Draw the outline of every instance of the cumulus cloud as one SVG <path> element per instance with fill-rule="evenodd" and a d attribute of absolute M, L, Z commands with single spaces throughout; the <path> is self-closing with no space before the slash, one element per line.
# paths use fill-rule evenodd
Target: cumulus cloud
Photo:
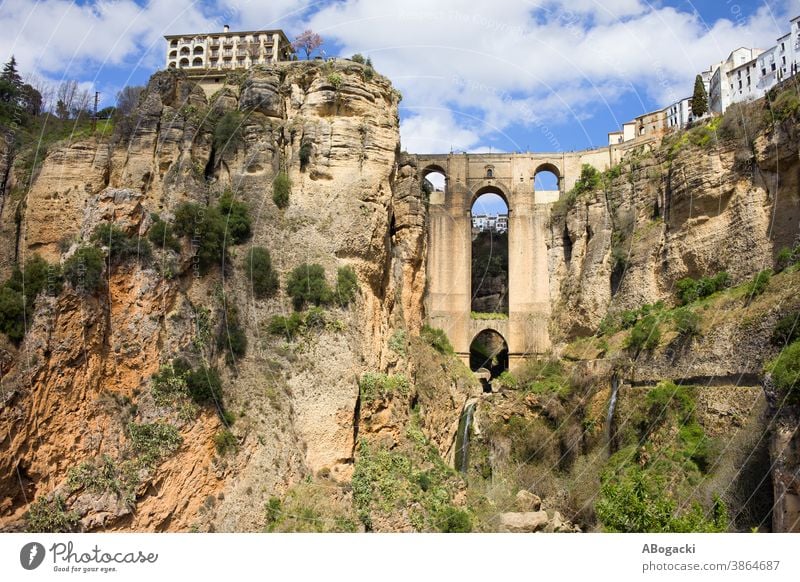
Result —
<path fill-rule="evenodd" d="M 401 5 L 355 0 L 347 0 L 325 7 L 311 18 L 312 28 L 343 45 L 342 55 L 360 52 L 371 55 L 380 71 L 388 75 L 404 93 L 403 107 L 413 118 L 404 125 L 403 139 L 418 141 L 408 130 L 425 130 L 425 143 L 441 146 L 434 151 L 448 151 L 450 138 L 434 135 L 442 128 L 458 143 L 475 146 L 483 143 L 486 136 L 519 125 L 538 127 L 580 122 L 599 108 L 610 110 L 624 94 L 639 93 L 643 112 L 651 105 L 663 106 L 690 93 L 694 76 L 741 45 L 768 46 L 789 26 L 786 18 L 789 2 L 772 2 L 745 19 L 732 8 L 729 17 L 705 24 L 698 14 L 638 0 L 598 0 L 542 1 L 496 0 L 490 3 L 468 3 L 458 0 L 405 0 Z M 440 109 L 468 112 L 470 119 L 450 115 L 454 124 L 442 127 Z"/>

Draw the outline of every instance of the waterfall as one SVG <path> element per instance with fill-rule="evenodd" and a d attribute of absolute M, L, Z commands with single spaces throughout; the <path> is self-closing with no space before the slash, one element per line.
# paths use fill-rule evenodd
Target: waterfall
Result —
<path fill-rule="evenodd" d="M 611 395 L 608 408 L 605 427 L 606 437 L 609 453 L 612 452 L 613 436 L 614 436 L 613 425 L 613 419 L 618 395 L 619 383 L 617 375 L 613 374 L 611 378 Z"/>
<path fill-rule="evenodd" d="M 456 439 L 455 464 L 455 468 L 463 474 L 467 472 L 468 468 L 469 438 L 469 431 L 472 423 L 473 413 L 477 402 L 473 401 L 467 403 L 464 408 L 460 417 Z"/>

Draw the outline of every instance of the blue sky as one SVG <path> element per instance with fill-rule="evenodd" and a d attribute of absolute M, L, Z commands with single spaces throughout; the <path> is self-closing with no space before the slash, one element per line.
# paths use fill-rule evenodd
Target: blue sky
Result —
<path fill-rule="evenodd" d="M 130 0 L 70 2 L 66 0 L 3 0 L 0 6 L 0 24 L 6 33 L 0 41 L 2 55 L 16 54 L 22 72 L 50 82 L 75 78 L 86 88 L 101 91 L 101 104 L 113 104 L 115 93 L 125 84 L 144 84 L 153 72 L 163 66 L 164 34 L 219 31 L 226 22 L 234 29 L 283 28 L 291 38 L 308 27 L 322 33 L 328 56 L 366 53 L 402 92 L 401 129 L 403 148 L 413 152 L 481 151 L 567 151 L 606 144 L 606 134 L 628 119 L 690 94 L 695 74 L 739 46 L 768 46 L 789 29 L 788 17 L 800 14 L 800 0 L 708 0 L 704 1 L 584 0 L 494 0 L 490 3 L 465 0 L 406 0 L 400 4 L 377 0 L 342 0 L 311 3 L 292 0 L 229 0 L 193 2 L 186 0 Z"/>

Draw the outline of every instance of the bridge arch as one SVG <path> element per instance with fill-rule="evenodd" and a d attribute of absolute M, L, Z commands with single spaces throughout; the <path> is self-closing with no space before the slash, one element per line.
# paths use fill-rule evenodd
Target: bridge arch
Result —
<path fill-rule="evenodd" d="M 448 178 L 447 173 L 443 167 L 437 164 L 429 164 L 419 171 L 420 180 L 423 185 L 427 182 L 430 186 L 432 192 L 444 192 L 447 190 Z"/>
<path fill-rule="evenodd" d="M 511 211 L 511 204 L 512 198 L 510 188 L 506 185 L 493 180 L 492 182 L 486 181 L 470 190 L 469 195 L 469 208 L 471 210 L 478 198 L 486 194 L 494 194 L 503 199 L 510 214 Z"/>
<path fill-rule="evenodd" d="M 483 368 L 490 373 L 490 380 L 498 377 L 509 368 L 509 350 L 508 343 L 502 333 L 491 327 L 487 327 L 475 335 L 470 342 L 470 369 L 477 372 Z"/>

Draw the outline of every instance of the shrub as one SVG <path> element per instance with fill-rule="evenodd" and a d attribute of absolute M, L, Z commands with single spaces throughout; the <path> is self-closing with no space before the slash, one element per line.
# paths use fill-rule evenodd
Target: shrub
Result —
<path fill-rule="evenodd" d="M 273 182 L 273 200 L 276 206 L 281 209 L 285 209 L 289 204 L 292 184 L 287 172 L 278 173 Z"/>
<path fill-rule="evenodd" d="M 773 273 L 771 269 L 767 269 L 759 272 L 749 284 L 747 291 L 748 298 L 750 300 L 764 293 L 769 283 L 771 277 Z"/>
<path fill-rule="evenodd" d="M 359 380 L 359 389 L 362 402 L 371 402 L 375 400 L 382 400 L 393 394 L 407 395 L 409 391 L 409 383 L 407 378 L 403 374 L 388 375 L 384 373 L 370 372 L 365 372 Z"/>
<path fill-rule="evenodd" d="M 338 92 L 343 82 L 343 78 L 340 74 L 336 73 L 330 73 L 327 77 L 328 83 Z"/>
<path fill-rule="evenodd" d="M 299 158 L 301 169 L 305 169 L 310 161 L 313 151 L 313 147 L 311 142 L 305 141 L 301 146 L 299 152 Z"/>
<path fill-rule="evenodd" d="M 687 337 L 698 335 L 699 331 L 699 325 L 700 317 L 695 313 L 687 308 L 682 308 L 674 310 L 673 319 L 676 330 L 680 336 Z"/>
<path fill-rule="evenodd" d="M 423 325 L 420 336 L 423 340 L 443 355 L 453 355 L 455 352 L 446 334 L 442 329 L 432 327 L 428 325 Z"/>
<path fill-rule="evenodd" d="M 26 312 L 22 294 L 12 289 L 8 286 L 4 286 L 0 288 L 0 332 L 5 333 L 12 342 L 19 343 L 23 339 L 26 329 Z"/>
<path fill-rule="evenodd" d="M 359 289 L 357 277 L 353 268 L 349 266 L 341 267 L 337 270 L 337 281 L 335 293 L 338 302 L 343 308 L 353 302 Z"/>
<path fill-rule="evenodd" d="M 102 277 L 104 265 L 104 255 L 100 250 L 92 246 L 84 246 L 77 249 L 73 255 L 65 261 L 63 269 L 65 279 L 77 290 L 81 292 L 96 293 L 100 288 L 103 281 Z"/>
<path fill-rule="evenodd" d="M 208 207 L 186 201 L 179 205 L 175 214 L 175 232 L 180 236 L 189 237 L 201 273 L 206 273 L 214 264 L 221 263 L 226 257 L 227 243 L 238 244 L 248 239 L 251 233 L 251 223 L 246 205 L 233 200 L 231 195 L 228 191 L 221 198 L 217 207 Z"/>
<path fill-rule="evenodd" d="M 168 223 L 159 218 L 157 214 L 153 214 L 152 217 L 154 221 L 148 232 L 148 240 L 156 247 L 164 250 L 169 249 L 179 253 L 181 249 L 180 241 L 175 237 L 173 227 Z"/>
<path fill-rule="evenodd" d="M 436 526 L 441 532 L 448 533 L 468 533 L 472 531 L 472 522 L 469 513 L 463 510 L 448 505 L 445 509 L 435 516 Z"/>
<path fill-rule="evenodd" d="M 767 364 L 766 369 L 772 376 L 773 381 L 776 388 L 787 393 L 788 399 L 792 402 L 797 402 L 800 398 L 800 341 L 795 341 L 786 348 L 775 358 Z"/>
<path fill-rule="evenodd" d="M 727 513 L 722 505 L 715 504 L 714 513 L 712 520 L 707 519 L 702 508 L 696 504 L 683 514 L 677 514 L 675 502 L 666 495 L 663 482 L 637 468 L 615 480 L 606 479 L 601 488 L 600 498 L 596 505 L 597 516 L 603 524 L 606 531 L 632 533 L 705 532 L 723 532 L 727 530 Z"/>
<path fill-rule="evenodd" d="M 226 190 L 220 199 L 218 205 L 219 210 L 225 223 L 225 232 L 233 244 L 241 244 L 250 238 L 251 234 L 251 222 L 247 205 L 242 202 L 234 200 L 231 192 Z"/>
<path fill-rule="evenodd" d="M 31 504 L 26 517 L 26 531 L 33 533 L 68 533 L 74 531 L 81 517 L 74 511 L 66 512 L 64 499 L 60 496 L 56 495 L 53 499 L 49 500 L 43 497 L 39 498 Z"/>
<path fill-rule="evenodd" d="M 148 240 L 141 240 L 137 237 L 132 237 L 114 224 L 106 223 L 102 223 L 96 227 L 91 237 L 91 241 L 107 248 L 108 260 L 111 265 L 116 265 L 140 258 L 146 260 L 150 258 L 151 254 L 150 246 Z"/>
<path fill-rule="evenodd" d="M 795 261 L 795 252 L 791 249 L 787 247 L 783 247 L 779 252 L 776 258 L 776 270 L 780 272 L 792 265 Z"/>
<path fill-rule="evenodd" d="M 407 353 L 407 335 L 405 329 L 400 328 L 400 329 L 395 330 L 389 339 L 388 344 L 389 349 L 401 356 L 405 356 Z"/>
<path fill-rule="evenodd" d="M 658 324 L 658 319 L 653 315 L 648 315 L 638 322 L 631 331 L 626 341 L 626 347 L 633 350 L 637 353 L 644 349 L 651 350 L 657 347 L 660 341 L 660 332 Z"/>
<path fill-rule="evenodd" d="M 358 53 L 355 53 L 351 58 L 352 61 L 360 64 L 364 64 L 366 63 L 366 59 L 365 58 L 362 54 Z"/>
<path fill-rule="evenodd" d="M 216 433 L 214 436 L 215 447 L 218 454 L 223 455 L 233 452 L 238 448 L 238 441 L 231 431 L 225 428 Z"/>
<path fill-rule="evenodd" d="M 244 268 L 253 291 L 253 295 L 260 300 L 274 296 L 279 286 L 278 275 L 273 269 L 271 263 L 271 257 L 269 251 L 262 247 L 253 247 L 246 253 Z"/>
<path fill-rule="evenodd" d="M 18 293 L 24 294 L 26 303 L 29 309 L 32 308 L 34 300 L 41 292 L 45 292 L 49 295 L 56 295 L 60 292 L 63 281 L 60 265 L 50 265 L 38 255 L 34 254 L 24 265 L 23 269 L 16 265 L 10 278 L 5 285 Z"/>
<path fill-rule="evenodd" d="M 218 371 L 212 367 L 201 366 L 196 369 L 187 369 L 176 365 L 176 373 L 180 370 L 185 371 L 185 375 L 186 388 L 190 397 L 196 402 L 201 404 L 213 403 L 221 407 L 222 399 L 222 384 Z"/>
<path fill-rule="evenodd" d="M 288 318 L 280 315 L 273 316 L 269 321 L 268 326 L 269 333 L 276 335 L 284 335 L 290 341 L 294 340 L 296 336 L 302 333 L 305 325 L 305 319 L 302 314 L 298 312 L 294 312 Z"/>
<path fill-rule="evenodd" d="M 150 424 L 139 424 L 132 422 L 127 426 L 132 450 L 144 467 L 153 468 L 165 457 L 177 451 L 182 443 L 182 439 L 176 427 L 164 422 L 157 422 Z"/>
<path fill-rule="evenodd" d="M 785 346 L 800 338 L 800 311 L 786 315 L 779 320 L 775 326 L 771 339 L 772 343 L 777 346 Z"/>
<path fill-rule="evenodd" d="M 320 307 L 312 307 L 304 314 L 304 324 L 307 329 L 324 329 L 327 323 L 328 319 L 325 310 Z"/>
<path fill-rule="evenodd" d="M 795 90 L 790 89 L 779 93 L 776 98 L 769 103 L 775 121 L 781 122 L 791 119 L 797 120 L 800 116 L 800 98 Z"/>
<path fill-rule="evenodd" d="M 723 271 L 712 277 L 703 277 L 698 280 L 690 278 L 685 278 L 681 279 L 676 282 L 676 290 L 679 301 L 682 305 L 686 305 L 699 299 L 707 297 L 729 286 L 730 282 L 730 277 L 727 272 Z"/>
<path fill-rule="evenodd" d="M 230 302 L 223 312 L 220 325 L 217 336 L 217 347 L 226 353 L 226 359 L 229 364 L 234 363 L 236 359 L 245 355 L 247 347 L 247 338 L 243 328 L 240 323 L 238 315 L 238 308 Z"/>
<path fill-rule="evenodd" d="M 223 152 L 229 147 L 234 150 L 241 138 L 242 116 L 240 112 L 236 111 L 229 111 L 222 116 L 217 123 L 214 130 L 213 143 L 216 150 Z"/>
<path fill-rule="evenodd" d="M 316 305 L 327 305 L 332 301 L 333 293 L 326 280 L 324 268 L 318 264 L 308 264 L 304 263 L 293 270 L 290 275 L 287 282 L 287 293 L 292 298 L 295 309 L 300 310 L 308 303 Z"/>

